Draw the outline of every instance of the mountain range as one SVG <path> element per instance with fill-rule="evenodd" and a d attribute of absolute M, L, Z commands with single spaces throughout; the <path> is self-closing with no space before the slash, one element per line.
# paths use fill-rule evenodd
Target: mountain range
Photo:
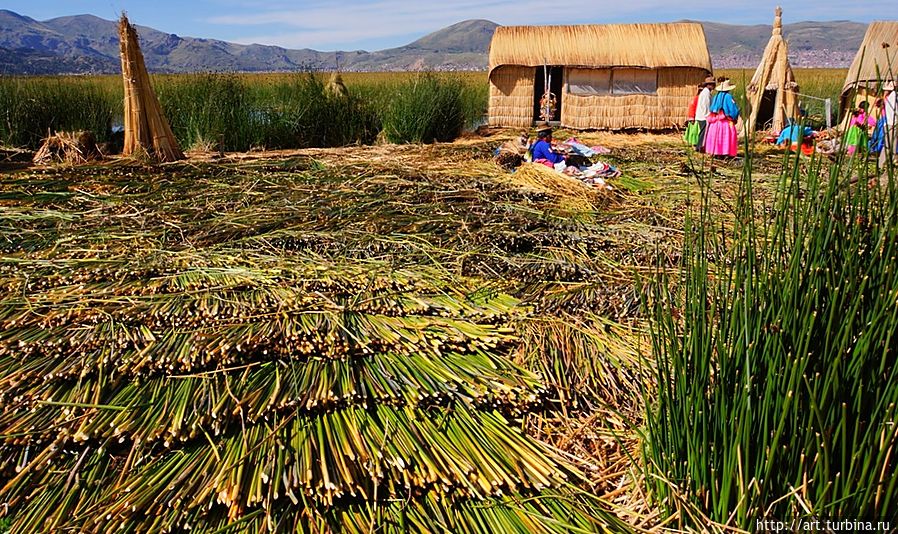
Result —
<path fill-rule="evenodd" d="M 310 70 L 379 71 L 415 70 L 481 70 L 487 68 L 487 51 L 496 24 L 486 20 L 467 20 L 436 31 L 404 46 L 371 52 L 361 50 L 329 52 L 306 49 L 298 50 L 259 44 L 243 45 L 218 40 L 179 36 L 138 25 L 141 45 L 149 71 L 170 73 L 204 71 L 272 72 Z M 0 10 L 0 74 L 55 74 L 116 73 L 120 68 L 117 22 L 90 15 L 69 16 L 40 21 L 6 10 Z M 830 22 L 802 22 L 784 25 L 784 34 L 789 42 L 793 66 L 848 67 L 862 40 L 867 24 L 847 21 Z M 701 22 L 704 27 L 713 63 L 717 68 L 756 67 L 771 33 L 771 27 L 766 25 L 746 26 Z"/>

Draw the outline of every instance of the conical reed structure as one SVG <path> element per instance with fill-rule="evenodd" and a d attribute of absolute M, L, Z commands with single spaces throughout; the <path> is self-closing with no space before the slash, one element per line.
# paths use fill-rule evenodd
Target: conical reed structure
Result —
<path fill-rule="evenodd" d="M 757 129 L 770 129 L 778 132 L 785 126 L 788 118 L 797 116 L 797 107 L 796 103 L 798 87 L 788 57 L 788 46 L 782 35 L 782 8 L 776 7 L 772 36 L 765 49 L 763 57 L 748 86 L 748 97 L 750 108 L 749 130 L 753 132 Z"/>
<path fill-rule="evenodd" d="M 840 97 L 840 108 L 843 127 L 847 127 L 851 109 L 856 109 L 860 102 L 864 101 L 868 103 L 869 109 L 873 109 L 876 99 L 882 96 L 882 87 L 888 81 L 898 81 L 898 52 L 895 47 L 898 43 L 898 21 L 874 21 L 868 27 L 863 40 L 854 58 L 845 78 Z"/>
<path fill-rule="evenodd" d="M 123 13 L 119 23 L 120 46 L 124 87 L 124 108 L 125 138 L 123 156 L 130 156 L 145 153 L 154 159 L 163 162 L 176 161 L 185 158 L 161 109 L 159 102 L 151 85 L 139 43 L 136 30 Z"/>

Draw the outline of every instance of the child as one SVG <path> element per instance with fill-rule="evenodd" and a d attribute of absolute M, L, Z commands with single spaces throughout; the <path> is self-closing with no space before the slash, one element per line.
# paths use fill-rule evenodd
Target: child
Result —
<path fill-rule="evenodd" d="M 689 145 L 694 146 L 698 144 L 700 127 L 696 120 L 696 113 L 699 97 L 704 87 L 704 84 L 699 84 L 697 90 L 697 91 L 688 109 L 687 116 L 687 124 L 684 135 L 684 141 Z"/>
<path fill-rule="evenodd" d="M 858 104 L 857 109 L 853 110 L 846 135 L 846 147 L 848 155 L 853 155 L 858 149 L 862 150 L 866 148 L 868 143 L 868 132 L 869 128 L 875 126 L 876 122 L 874 118 L 867 113 L 868 101 L 863 101 Z"/>

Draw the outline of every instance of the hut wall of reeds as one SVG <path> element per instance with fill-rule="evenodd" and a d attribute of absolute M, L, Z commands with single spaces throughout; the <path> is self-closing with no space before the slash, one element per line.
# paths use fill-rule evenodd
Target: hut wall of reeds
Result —
<path fill-rule="evenodd" d="M 663 129 L 682 125 L 697 86 L 713 70 L 703 28 L 695 23 L 566 26 L 525 26 L 497 28 L 490 46 L 490 86 L 489 119 L 491 125 L 502 126 L 529 127 L 536 119 L 534 100 L 544 90 L 536 87 L 538 71 L 545 66 L 562 67 L 563 79 L 559 120 L 562 126 L 577 129 Z"/>
<path fill-rule="evenodd" d="M 510 66 L 500 66 L 490 74 L 490 90 L 489 109 L 490 123 L 506 126 L 515 126 L 528 127 L 533 123 L 534 83 L 534 69 L 530 67 Z"/>
<path fill-rule="evenodd" d="M 898 21 L 875 21 L 869 25 L 862 43 L 850 67 L 841 93 L 840 108 L 843 119 L 848 116 L 848 111 L 855 108 L 860 101 L 868 100 L 871 110 L 875 99 L 881 95 L 881 88 L 885 80 L 898 81 Z"/>
<path fill-rule="evenodd" d="M 764 130 L 781 131 L 786 125 L 788 119 L 798 117 L 797 97 L 798 89 L 794 74 L 788 59 L 788 46 L 782 34 L 782 8 L 776 7 L 771 38 L 766 47 L 760 63 L 747 87 L 747 94 L 750 111 L 749 131 Z"/>
<path fill-rule="evenodd" d="M 184 156 L 172 131 L 150 82 L 149 76 L 140 47 L 136 30 L 123 13 L 119 23 L 120 48 L 124 91 L 124 119 L 125 135 L 123 156 L 146 156 L 157 161 L 168 162 L 183 159 Z"/>

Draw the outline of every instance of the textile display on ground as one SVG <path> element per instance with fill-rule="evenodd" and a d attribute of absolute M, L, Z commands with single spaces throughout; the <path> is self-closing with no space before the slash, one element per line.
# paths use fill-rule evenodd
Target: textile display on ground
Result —
<path fill-rule="evenodd" d="M 504 143 L 493 151 L 494 161 L 504 168 L 514 171 L 522 162 L 531 162 L 543 165 L 557 172 L 577 179 L 588 185 L 599 188 L 614 189 L 605 180 L 621 176 L 621 171 L 614 166 L 602 161 L 594 161 L 590 159 L 597 155 L 610 153 L 609 149 L 600 145 L 588 146 L 576 138 L 572 137 L 561 143 L 553 145 L 553 150 L 557 150 L 565 159 L 557 163 L 540 158 L 534 160 L 532 154 L 532 147 L 525 133 L 516 142 L 510 141 Z"/>

